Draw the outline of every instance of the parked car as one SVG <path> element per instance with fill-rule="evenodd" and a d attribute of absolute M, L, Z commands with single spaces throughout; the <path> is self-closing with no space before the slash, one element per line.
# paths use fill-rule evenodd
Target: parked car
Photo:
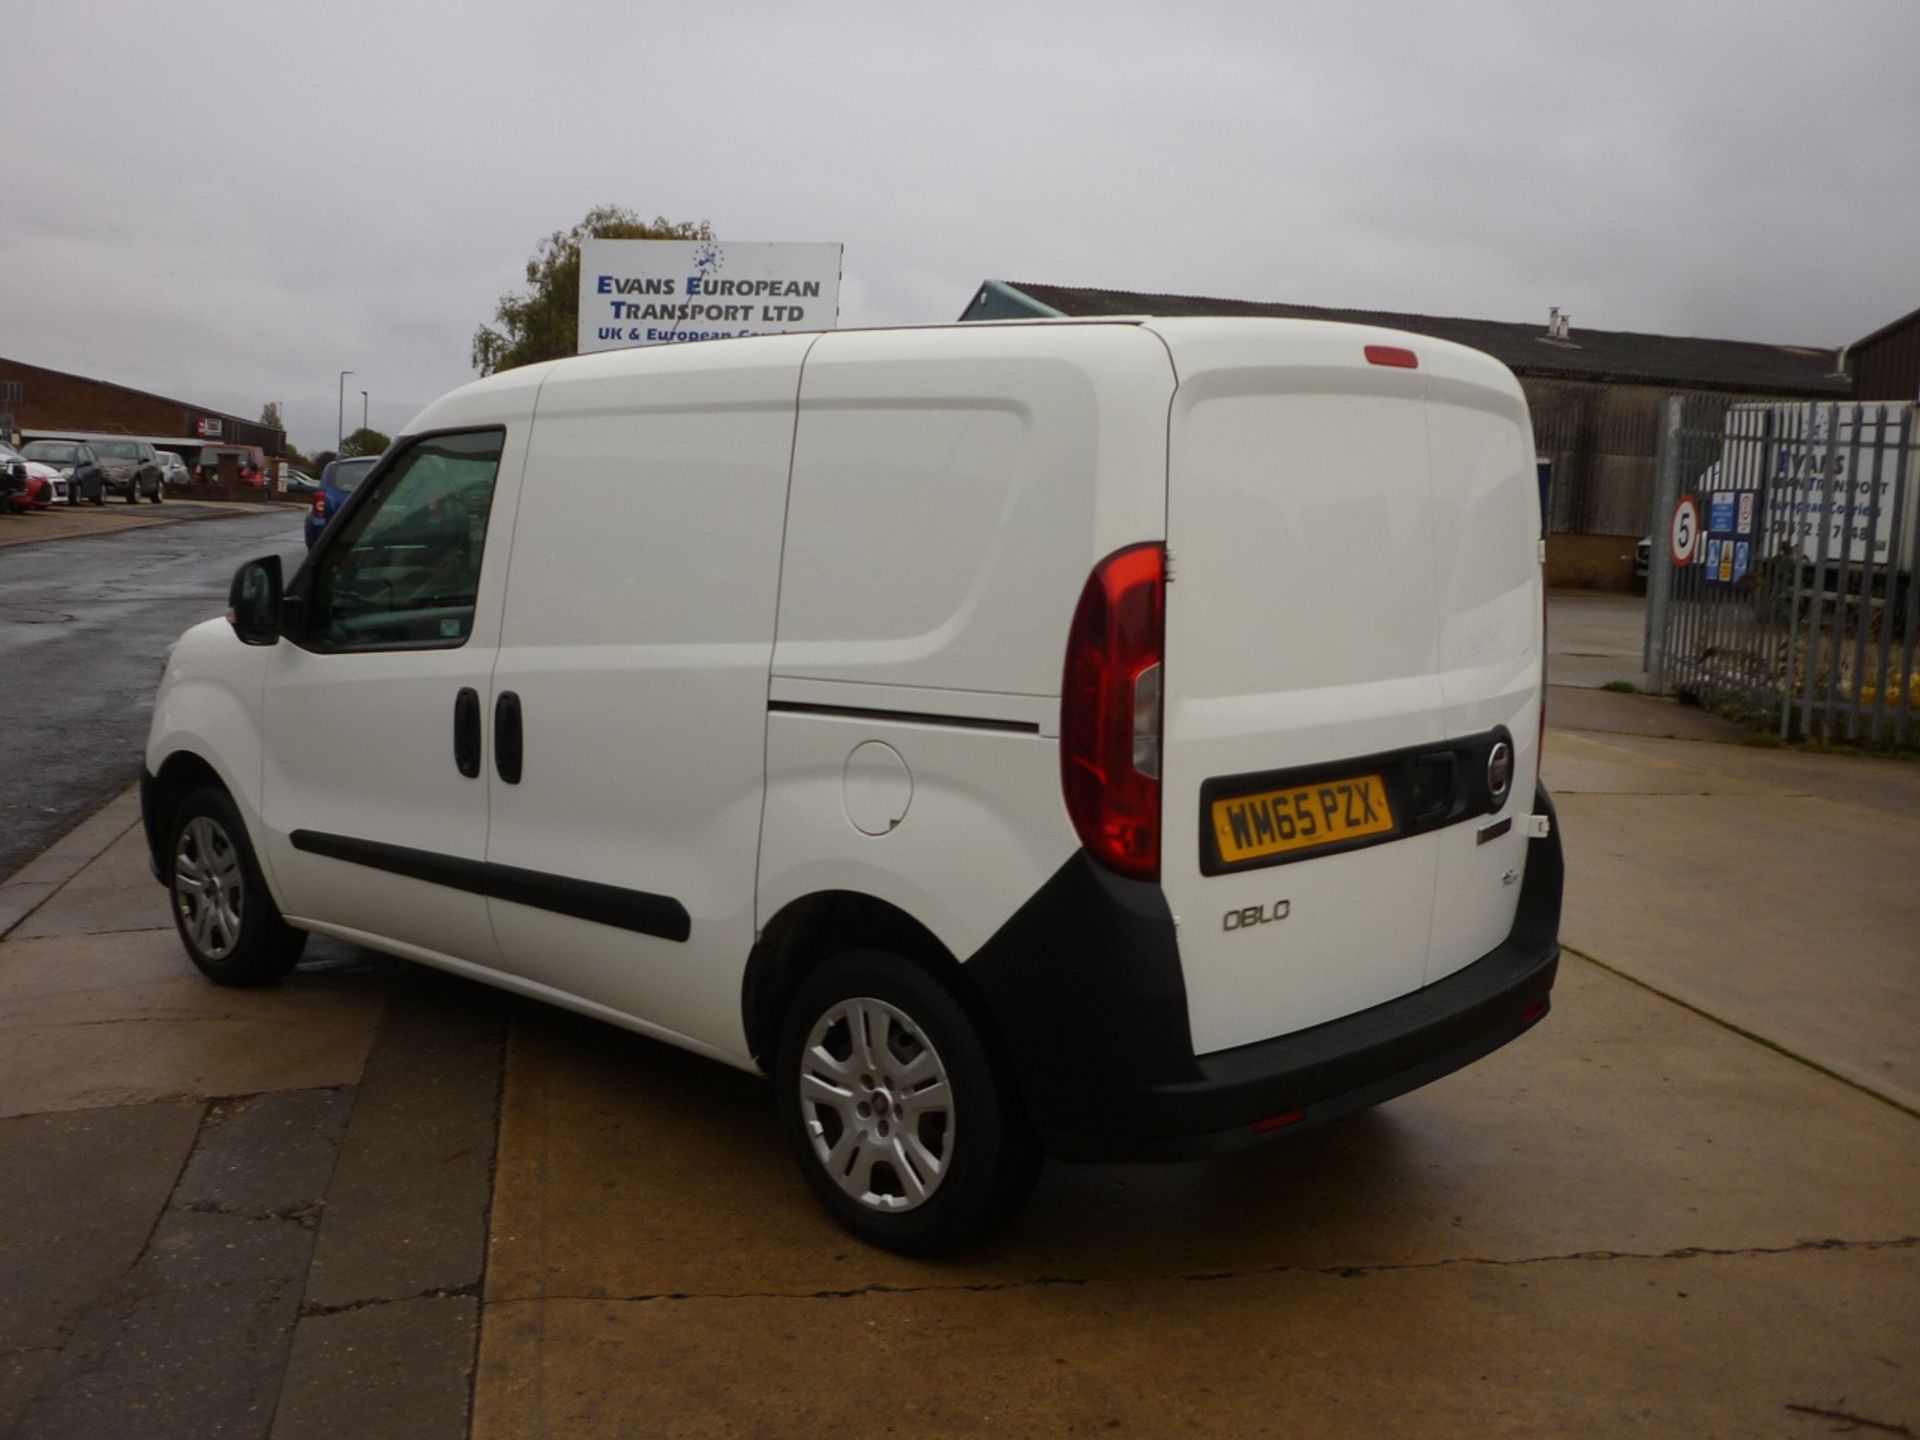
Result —
<path fill-rule="evenodd" d="M 77 505 L 84 499 L 96 505 L 105 504 L 106 478 L 94 450 L 88 443 L 57 440 L 34 440 L 22 447 L 21 453 L 27 458 L 54 468 L 64 479 L 67 487 L 66 504 Z"/>
<path fill-rule="evenodd" d="M 280 483 L 285 493 L 290 494 L 312 495 L 318 491 L 320 483 L 311 476 L 299 471 L 288 470 L 283 473 Z"/>
<path fill-rule="evenodd" d="M 145 440 L 102 438 L 90 442 L 104 474 L 110 492 L 132 504 L 144 498 L 156 504 L 163 501 L 163 472 L 154 447 Z"/>
<path fill-rule="evenodd" d="M 190 471 L 181 455 L 172 450 L 156 448 L 156 458 L 162 471 L 163 486 L 178 486 L 190 483 L 192 478 Z"/>
<path fill-rule="evenodd" d="M 12 514 L 26 507 L 29 490 L 29 475 L 26 462 L 20 459 L 0 457 L 0 514 Z"/>
<path fill-rule="evenodd" d="M 480 379 L 425 409 L 287 581 L 276 555 L 239 568 L 226 617 L 191 628 L 170 651 L 145 754 L 141 801 L 151 859 L 189 959 L 217 984 L 260 985 L 286 975 L 313 929 L 593 1015 L 772 1080 L 778 1125 L 806 1181 L 833 1218 L 867 1242 L 914 1254 L 953 1246 L 1008 1213 L 1049 1154 L 1072 1160 L 1193 1158 L 1293 1134 L 1435 1080 L 1529 1031 L 1549 1012 L 1564 873 L 1550 798 L 1537 782 L 1544 671 L 1541 514 L 1527 401 L 1509 369 L 1458 344 L 1370 327 L 1242 317 L 794 334 L 610 352 Z"/>
<path fill-rule="evenodd" d="M 21 478 L 19 490 L 8 497 L 9 508 L 15 513 L 23 513 L 29 510 L 46 510 L 53 502 L 54 493 L 52 483 L 43 475 L 28 473 Z"/>
<path fill-rule="evenodd" d="M 67 479 L 53 466 L 30 459 L 7 443 L 0 441 L 0 492 L 6 495 L 6 508 L 16 513 L 31 509 L 47 509 L 51 504 L 64 502 L 67 494 Z"/>
<path fill-rule="evenodd" d="M 333 516 L 337 514 L 362 481 L 378 462 L 379 456 L 336 459 L 323 468 L 312 504 L 304 523 L 304 535 L 307 546 L 311 548 Z"/>

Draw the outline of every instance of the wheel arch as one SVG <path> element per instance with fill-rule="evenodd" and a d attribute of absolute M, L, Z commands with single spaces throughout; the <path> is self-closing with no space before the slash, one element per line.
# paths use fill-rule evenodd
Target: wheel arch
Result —
<path fill-rule="evenodd" d="M 749 956 L 742 981 L 742 1019 L 750 1055 L 764 1072 L 769 1070 L 783 1014 L 797 989 L 818 966 L 835 955 L 854 949 L 883 949 L 931 970 L 946 982 L 999 1051 L 1000 1039 L 990 1006 L 957 957 L 926 926 L 896 905 L 859 891 L 835 890 L 810 893 L 788 903 L 767 923 Z"/>
<path fill-rule="evenodd" d="M 233 803 L 246 831 L 246 837 L 271 891 L 274 883 L 257 833 L 260 819 L 243 787 L 224 768 L 198 749 L 182 746 L 171 750 L 157 770 L 143 770 L 140 785 L 142 822 L 156 879 L 166 885 L 169 862 L 166 831 L 171 817 L 188 794 L 205 783 L 223 791 Z"/>

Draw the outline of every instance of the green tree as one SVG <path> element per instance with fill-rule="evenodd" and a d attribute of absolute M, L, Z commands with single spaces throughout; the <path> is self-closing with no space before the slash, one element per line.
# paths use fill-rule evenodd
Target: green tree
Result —
<path fill-rule="evenodd" d="M 339 455 L 345 457 L 381 455 L 392 443 L 389 436 L 369 427 L 363 427 L 349 434 L 342 443 Z"/>
<path fill-rule="evenodd" d="M 597 206 L 569 231 L 557 231 L 540 240 L 526 266 L 527 291 L 502 295 L 492 324 L 478 327 L 472 341 L 471 362 L 482 376 L 540 361 L 573 355 L 577 349 L 580 246 L 584 239 L 712 240 L 714 235 L 708 222 L 670 222 L 657 216 L 650 224 L 631 211 L 616 206 Z"/>

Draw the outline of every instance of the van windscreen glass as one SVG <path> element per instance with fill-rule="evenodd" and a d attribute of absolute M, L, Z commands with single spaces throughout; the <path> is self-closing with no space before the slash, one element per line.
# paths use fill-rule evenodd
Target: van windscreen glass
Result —
<path fill-rule="evenodd" d="M 429 436 L 402 450 L 355 509 L 343 516 L 338 532 L 326 536 L 312 572 L 307 640 L 320 649 L 452 648 L 463 644 L 471 630 L 493 491 L 503 439 L 499 430 Z"/>

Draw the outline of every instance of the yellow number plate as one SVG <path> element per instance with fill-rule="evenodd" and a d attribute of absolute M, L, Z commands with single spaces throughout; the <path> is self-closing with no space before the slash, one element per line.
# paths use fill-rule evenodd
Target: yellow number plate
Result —
<path fill-rule="evenodd" d="M 1229 865 L 1338 843 L 1393 830 L 1394 822 L 1382 777 L 1374 774 L 1217 800 L 1211 804 L 1211 818 L 1221 862 Z"/>

